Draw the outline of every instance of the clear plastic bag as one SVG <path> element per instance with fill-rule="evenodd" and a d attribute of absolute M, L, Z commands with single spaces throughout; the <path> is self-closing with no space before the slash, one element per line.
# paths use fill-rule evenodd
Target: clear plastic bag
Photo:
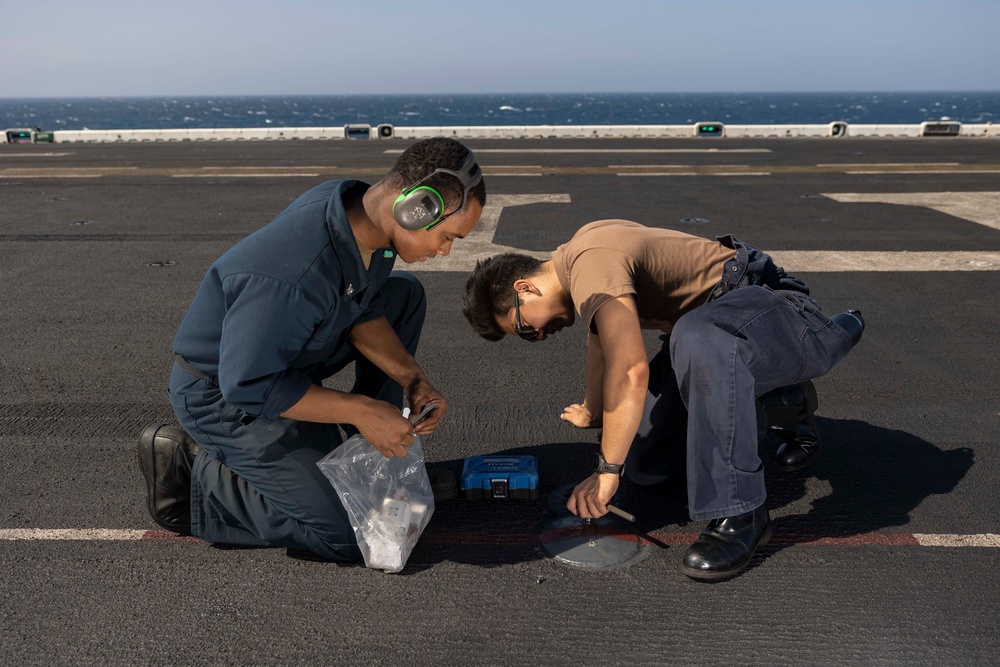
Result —
<path fill-rule="evenodd" d="M 402 569 L 434 511 L 434 496 L 426 470 L 419 436 L 415 436 L 406 457 L 386 458 L 359 434 L 349 439 L 317 463 L 323 473 L 331 482 L 346 508 L 367 567 L 396 573 Z"/>

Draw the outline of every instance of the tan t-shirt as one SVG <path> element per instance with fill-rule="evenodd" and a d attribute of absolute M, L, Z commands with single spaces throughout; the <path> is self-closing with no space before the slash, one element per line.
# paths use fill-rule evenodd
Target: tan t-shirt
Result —
<path fill-rule="evenodd" d="M 563 287 L 570 295 L 582 320 L 594 331 L 593 318 L 599 307 L 612 298 L 633 293 L 637 305 L 641 328 L 669 331 L 682 315 L 703 304 L 722 277 L 724 262 L 736 256 L 736 251 L 714 241 L 671 230 L 646 227 L 632 221 L 614 219 L 592 222 L 579 229 L 569 242 L 558 247 L 551 255 L 556 274 Z"/>

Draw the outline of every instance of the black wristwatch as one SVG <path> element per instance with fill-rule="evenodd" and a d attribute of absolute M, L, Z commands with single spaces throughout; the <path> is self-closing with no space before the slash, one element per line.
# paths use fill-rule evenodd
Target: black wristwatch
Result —
<path fill-rule="evenodd" d="M 602 452 L 598 452 L 595 456 L 594 461 L 594 470 L 598 473 L 607 473 L 614 474 L 620 477 L 623 475 L 625 467 L 625 463 L 619 464 L 609 464 L 604 457 Z"/>

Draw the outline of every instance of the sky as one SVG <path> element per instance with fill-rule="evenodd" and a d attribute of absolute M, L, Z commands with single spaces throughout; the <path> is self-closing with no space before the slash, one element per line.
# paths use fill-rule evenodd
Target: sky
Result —
<path fill-rule="evenodd" d="M 610 92 L 1000 91 L 1000 0 L 829 0 L 732 0 L 676 2 L 671 0 L 498 0 L 494 2 L 445 0 L 362 2 L 351 0 L 171 0 L 156 3 L 131 0 L 39 0 L 14 6 L 12 0 L 0 0 L 0 98 L 39 97 L 230 95 L 412 94 Z"/>

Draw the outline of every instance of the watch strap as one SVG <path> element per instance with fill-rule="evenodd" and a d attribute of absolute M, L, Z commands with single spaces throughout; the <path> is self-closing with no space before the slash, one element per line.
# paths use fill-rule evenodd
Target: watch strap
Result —
<path fill-rule="evenodd" d="M 620 477 L 624 472 L 625 464 L 614 464 L 608 463 L 604 457 L 602 452 L 598 452 L 595 456 L 594 463 L 594 470 L 598 473 L 605 473 L 614 474 Z"/>

